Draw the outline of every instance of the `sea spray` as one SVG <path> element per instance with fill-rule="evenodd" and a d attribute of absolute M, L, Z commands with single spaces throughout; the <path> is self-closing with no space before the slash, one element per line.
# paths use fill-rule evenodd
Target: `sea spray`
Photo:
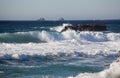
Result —
<path fill-rule="evenodd" d="M 36 31 L 24 32 L 8 33 L 0 33 L 0 42 L 3 43 L 3 42 L 8 43 L 26 43 L 33 42 L 37 43 L 50 42 L 56 41 L 67 40 L 76 39 L 74 40 L 85 41 L 100 42 L 110 41 L 119 40 L 120 38 L 120 34 L 118 33 L 112 33 L 96 32 L 90 32 L 88 31 L 76 32 L 72 30 L 70 30 L 60 33 L 56 32 L 40 31 Z"/>
<path fill-rule="evenodd" d="M 110 64 L 110 67 L 100 72 L 96 73 L 82 73 L 78 75 L 75 77 L 67 77 L 70 78 L 120 78 L 120 62 L 112 62 L 114 63 Z"/>
<path fill-rule="evenodd" d="M 107 27 L 108 30 L 104 32 L 81 31 L 77 31 L 69 30 L 63 32 L 59 32 L 67 25 L 62 25 L 62 23 L 68 22 L 74 25 L 83 24 L 88 24 L 93 23 L 93 19 L 92 21 L 63 21 L 64 22 L 59 21 L 46 21 L 42 22 L 38 21 L 7 21 L 1 21 L 0 24 L 0 74 L 0 78 L 40 78 L 63 78 L 74 77 L 78 77 L 82 75 L 83 78 L 86 76 L 91 78 L 92 76 L 97 78 L 99 77 L 103 78 L 105 77 L 112 78 L 117 77 L 119 73 L 116 73 L 112 72 L 113 69 L 115 72 L 120 72 L 114 69 L 120 67 L 115 64 L 111 65 L 112 62 L 116 59 L 117 59 L 117 53 L 120 49 L 120 30 L 119 21 L 99 21 L 95 21 L 100 23 L 104 22 Z"/>

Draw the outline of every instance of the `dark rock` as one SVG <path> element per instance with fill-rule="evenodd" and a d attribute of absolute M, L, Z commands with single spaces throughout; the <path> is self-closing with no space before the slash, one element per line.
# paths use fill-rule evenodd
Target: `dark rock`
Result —
<path fill-rule="evenodd" d="M 107 29 L 106 25 L 94 24 L 84 24 L 86 25 L 81 24 L 80 25 L 74 26 L 65 26 L 63 30 L 61 32 L 65 31 L 69 29 L 77 31 L 106 31 Z"/>

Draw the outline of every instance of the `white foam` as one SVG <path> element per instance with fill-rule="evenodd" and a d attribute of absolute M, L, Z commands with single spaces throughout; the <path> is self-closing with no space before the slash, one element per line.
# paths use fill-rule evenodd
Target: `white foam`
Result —
<path fill-rule="evenodd" d="M 60 37 L 64 37 L 61 39 L 65 38 L 63 39 L 70 39 L 83 40 L 91 41 L 96 42 L 100 41 L 103 42 L 101 41 L 115 40 L 120 40 L 120 33 L 110 33 L 96 32 L 88 31 L 84 31 L 78 32 L 80 31 L 76 32 L 73 30 L 68 30 L 66 31 L 65 31 L 61 33 L 63 35 Z M 60 26 L 53 28 L 52 29 L 58 32 L 59 32 L 66 26 L 64 25 L 62 26 Z"/>
<path fill-rule="evenodd" d="M 17 54 L 12 54 L 12 58 L 19 59 L 19 55 Z"/>
<path fill-rule="evenodd" d="M 120 78 L 120 62 L 115 62 L 111 64 L 109 68 L 97 73 L 82 73 L 78 75 L 75 77 L 67 77 L 70 78 Z"/>
<path fill-rule="evenodd" d="M 45 31 L 43 31 L 39 34 L 41 38 L 39 38 L 43 41 L 47 41 L 48 42 L 56 40 L 54 38 L 54 37 Z"/>
<path fill-rule="evenodd" d="M 67 55 L 71 54 L 71 55 L 75 56 L 79 53 L 83 53 L 89 55 L 95 55 L 97 54 L 102 55 L 102 54 L 106 56 L 110 54 L 116 54 L 120 48 L 120 39 L 119 41 L 115 41 L 99 42 L 89 42 L 83 41 L 81 42 L 77 40 L 73 39 L 71 40 L 66 40 L 53 42 L 45 43 L 21 43 L 23 44 L 16 43 L 18 44 L 12 43 L 0 43 L 0 58 L 9 58 L 22 59 L 27 58 L 27 55 L 33 56 L 34 55 L 43 55 L 45 56 L 50 54 L 51 55 L 58 55 L 64 53 Z"/>
<path fill-rule="evenodd" d="M 60 26 L 49 28 L 53 31 L 61 32 L 64 28 L 66 26 L 71 26 L 73 25 L 68 23 L 64 23 Z"/>
<path fill-rule="evenodd" d="M 102 32 L 92 32 L 86 31 L 80 32 L 76 32 L 72 30 L 68 30 L 68 31 L 62 33 L 62 35 L 65 37 L 63 38 L 70 39 L 82 40 L 86 41 L 84 40 L 89 41 L 97 42 L 100 41 L 102 42 L 103 41 L 107 41 L 108 39 L 107 40 L 107 35 Z"/>
<path fill-rule="evenodd" d="M 83 53 L 87 55 L 97 55 L 95 54 L 103 55 L 116 54 L 120 49 L 120 33 L 112 33 L 94 32 L 88 32 L 90 31 L 82 32 L 77 32 L 70 30 L 60 33 L 54 32 L 41 31 L 22 32 L 18 32 L 14 34 L 27 35 L 31 35 L 31 36 L 39 39 L 43 41 L 46 41 L 47 43 L 14 43 L 0 43 L 0 58 L 11 58 L 18 59 L 27 58 L 27 55 L 47 55 L 49 54 L 54 55 L 58 55 L 64 53 L 68 55 L 69 54 L 70 54 L 74 56 L 78 55 L 76 53 L 76 52 L 81 53 Z"/>
<path fill-rule="evenodd" d="M 10 39 L 10 42 L 11 40 L 15 40 L 16 43 L 17 39 L 19 41 L 17 42 L 22 42 L 22 41 L 19 40 L 23 40 L 23 41 L 23 43 L 28 41 L 28 42 L 33 40 L 33 42 L 42 42 L 40 41 L 47 42 L 51 42 L 65 40 L 70 40 L 74 39 L 80 41 L 85 41 L 98 42 L 113 41 L 120 40 L 120 33 L 111 33 L 95 32 L 84 31 L 80 32 L 76 32 L 72 30 L 68 30 L 66 31 L 61 33 L 55 32 L 41 31 L 42 32 L 38 31 L 22 32 L 12 33 L 6 34 L 8 33 L 4 34 L 0 34 L 2 38 L 3 36 L 4 38 L 2 39 L 5 39 L 8 43 Z M 12 41 L 13 43 L 14 41 Z M 4 40 L 3 41 L 4 43 Z"/>
<path fill-rule="evenodd" d="M 120 33 L 108 33 L 107 36 L 108 40 L 120 40 Z"/>

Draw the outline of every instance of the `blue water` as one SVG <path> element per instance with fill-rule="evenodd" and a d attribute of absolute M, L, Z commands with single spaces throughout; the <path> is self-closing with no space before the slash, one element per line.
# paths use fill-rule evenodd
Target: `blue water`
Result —
<path fill-rule="evenodd" d="M 91 24 L 95 23 L 99 24 L 103 24 L 107 25 L 107 27 L 108 31 L 119 32 L 120 32 L 120 20 L 95 20 L 97 21 L 89 20 L 88 21 L 86 20 L 82 21 L 0 21 L 0 33 L 2 33 L 9 32 L 7 33 L 19 32 L 34 31 L 42 31 L 43 30 L 50 31 L 49 28 L 52 27 L 62 25 L 64 23 L 70 23 L 74 25 L 81 24 L 89 24 L 93 23 Z"/>
<path fill-rule="evenodd" d="M 38 38 L 36 38 L 28 34 L 29 35 L 23 34 L 16 34 L 16 32 L 23 32 L 38 31 L 46 31 L 50 33 L 60 34 L 57 32 L 51 31 L 50 28 L 59 26 L 63 24 L 64 23 L 70 23 L 74 25 L 81 24 L 89 24 L 93 23 L 104 24 L 107 26 L 107 30 L 108 32 L 112 32 L 119 33 L 120 31 L 120 20 L 113 20 L 107 21 L 109 20 L 99 21 L 92 21 L 88 20 L 90 21 L 61 21 L 63 22 L 59 21 L 0 21 L 0 42 L 11 43 L 15 43 L 13 42 L 20 43 L 24 43 L 35 42 L 37 43 L 42 42 L 46 42 L 44 41 L 43 41 Z"/>
<path fill-rule="evenodd" d="M 44 56 L 39 55 L 29 56 L 28 54 L 27 59 L 25 56 L 25 59 L 17 59 L 7 58 L 11 56 L 7 55 L 3 58 L 0 58 L 0 78 L 66 78 L 70 76 L 75 76 L 79 74 L 79 73 L 92 72 L 97 72 L 101 71 L 109 66 L 110 63 L 112 63 L 112 61 L 116 59 L 116 55 L 110 55 L 106 56 L 102 55 L 94 56 L 90 56 L 86 54 L 80 54 L 78 53 L 76 57 L 72 57 L 72 55 L 67 55 L 67 56 L 63 53 L 58 56 L 50 55 L 49 54 Z M 71 21 L 0 21 L 0 45 L 4 43 L 11 44 L 27 44 L 31 43 L 40 44 L 44 44 L 49 43 L 37 37 L 34 37 L 35 33 L 31 35 L 31 31 L 33 33 L 39 32 L 46 31 L 49 33 L 55 34 L 54 35 L 54 36 L 58 41 L 61 40 L 58 35 L 61 33 L 54 31 L 53 31 L 49 28 L 60 26 L 64 23 L 70 23 L 74 25 L 81 24 L 85 24 L 96 23 L 105 24 L 107 27 L 107 31 L 104 33 L 108 32 L 107 33 L 113 32 L 114 33 L 120 33 L 120 20 L 95 20 L 97 21 L 89 20 L 79 21 L 75 21 L 69 20 Z M 98 58 L 100 59 L 97 59 Z"/>

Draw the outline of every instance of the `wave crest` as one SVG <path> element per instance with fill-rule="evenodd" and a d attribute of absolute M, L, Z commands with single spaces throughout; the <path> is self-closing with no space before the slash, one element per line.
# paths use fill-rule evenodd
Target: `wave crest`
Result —
<path fill-rule="evenodd" d="M 111 64 L 110 65 L 109 69 L 106 69 L 100 72 L 96 73 L 82 73 L 75 77 L 67 77 L 70 78 L 120 78 L 120 63 L 115 62 Z"/>
<path fill-rule="evenodd" d="M 0 36 L 0 42 L 11 43 L 26 43 L 33 42 L 37 43 L 46 42 L 51 42 L 65 40 L 73 40 L 73 39 L 81 42 L 82 41 L 86 41 L 97 42 L 112 41 L 116 40 L 120 40 L 120 34 L 118 33 L 112 33 L 96 32 L 84 31 L 80 32 L 76 32 L 72 30 L 67 30 L 69 31 L 62 32 L 62 33 L 46 31 L 38 31 L 24 32 L 8 33 L 1 33 Z"/>

